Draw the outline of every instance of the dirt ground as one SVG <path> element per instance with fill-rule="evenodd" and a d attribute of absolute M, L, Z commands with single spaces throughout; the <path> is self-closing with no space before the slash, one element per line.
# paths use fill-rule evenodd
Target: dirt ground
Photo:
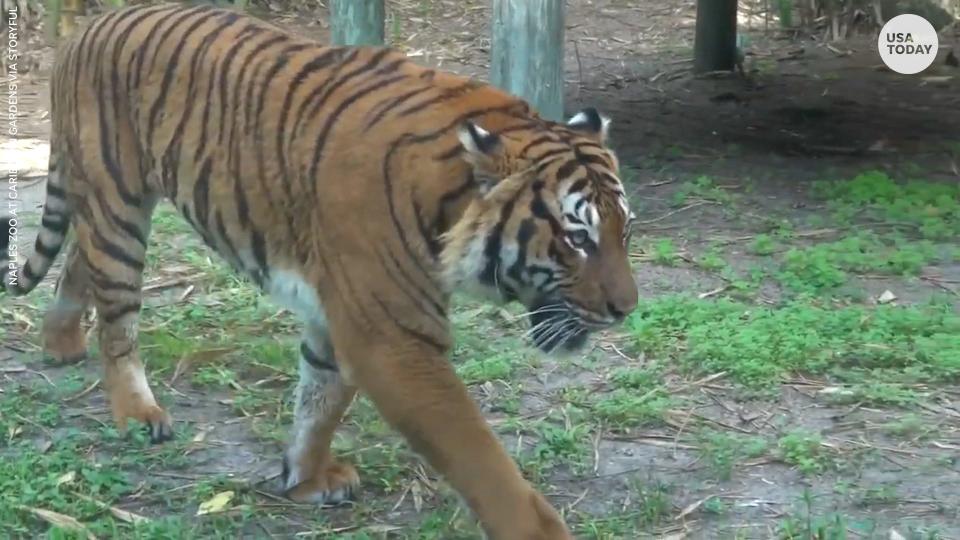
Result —
<path fill-rule="evenodd" d="M 640 220 L 639 239 L 668 238 L 691 259 L 705 252 L 716 240 L 755 235 L 785 220 L 801 221 L 825 209 L 809 195 L 812 181 L 852 177 L 869 168 L 910 175 L 920 166 L 926 179 L 960 183 L 960 142 L 960 70 L 942 63 L 949 49 L 960 52 L 960 35 L 948 32 L 941 38 L 941 58 L 921 76 L 902 76 L 881 68 L 873 36 L 859 36 L 827 46 L 816 36 L 764 27 L 763 20 L 742 21 L 741 32 L 751 37 L 744 63 L 745 75 L 690 76 L 694 15 L 693 1 L 577 0 L 568 3 L 566 69 L 568 111 L 594 105 L 613 119 L 613 144 L 631 172 L 628 188 Z M 842 538 L 891 538 L 891 528 L 910 538 L 960 538 L 960 395 L 955 386 L 928 390 L 933 399 L 911 410 L 827 401 L 828 380 L 798 376 L 784 381 L 772 398 L 745 395 L 721 375 L 696 379 L 668 370 L 663 386 L 685 406 L 660 420 L 625 430 L 592 430 L 585 468 L 556 466 L 546 480 L 552 500 L 579 523 L 584 538 L 771 538 L 783 535 L 784 523 L 842 514 L 848 522 Z M 152 467 L 131 482 L 146 487 L 119 501 L 123 508 L 153 517 L 165 514 L 164 494 L 217 475 L 254 492 L 255 520 L 227 537 L 290 537 L 367 531 L 370 536 L 422 537 L 424 514 L 444 501 L 436 477 L 405 451 L 397 453 L 403 489 L 397 490 L 374 477 L 381 464 L 367 465 L 364 478 L 365 509 L 313 510 L 287 505 L 273 495 L 283 438 L 262 432 L 270 417 L 237 413 L 231 387 L 215 388 L 166 372 L 158 383 L 176 420 L 205 435 L 181 453 L 177 467 Z M 489 50 L 489 1 L 391 1 L 387 38 L 422 62 L 486 79 Z M 687 434 L 694 421 L 745 436 L 778 434 L 799 428 L 822 434 L 822 445 L 839 455 L 837 469 L 815 475 L 802 474 L 795 466 L 765 455 L 737 462 L 729 476 L 720 480 Z M 3 142 L 2 161 L 19 168 L 28 210 L 39 206 L 48 147 L 47 74 L 52 51 L 33 41 L 29 55 L 34 62 L 21 87 L 21 139 Z M 40 300 L 25 298 L 1 307 L 0 390 L 43 376 L 54 386 L 76 376 L 84 389 L 99 378 L 97 362 L 62 369 L 45 365 L 37 348 Z M 565 386 L 603 383 L 591 370 L 568 370 L 549 363 L 505 384 L 522 387 L 519 415 L 527 418 L 563 407 Z M 688 265 L 667 266 L 638 262 L 637 279 L 646 300 L 671 292 L 707 293 L 724 287 L 723 278 Z M 934 280 L 899 281 L 868 276 L 860 281 L 870 298 L 893 288 L 904 303 L 920 303 L 937 294 L 958 294 L 960 263 L 937 265 Z M 104 397 L 97 389 L 60 401 L 61 415 L 93 428 L 110 422 Z M 703 175 L 738 198 L 734 208 L 719 204 L 673 205 L 683 181 Z M 154 306 L 188 297 L 190 270 L 159 262 L 148 283 L 184 282 L 150 292 Z M 269 12 L 266 16 L 323 41 L 329 34 L 325 9 L 314 15 Z M 878 428 L 909 415 L 938 433 L 934 439 L 905 440 Z M 641 366 L 650 359 L 621 352 L 615 332 L 597 345 L 610 366 Z M 471 386 L 494 424 L 511 419 L 499 409 L 496 383 Z M 754 262 L 742 243 L 724 243 L 724 254 L 735 268 Z M 617 528 L 611 516 L 642 514 L 654 507 L 657 515 Z M 219 300 L 192 293 L 187 303 L 216 312 Z M 401 439 L 385 431 L 369 445 L 396 447 Z M 290 377 L 265 384 L 279 395 L 290 391 Z M 499 430 L 509 448 L 523 446 L 523 436 Z M 773 287 L 760 289 L 760 301 L 776 302 L 781 291 Z M 242 386 L 269 377 L 247 373 Z M 661 487 L 670 499 L 658 508 Z M 317 512 L 323 512 L 324 528 L 316 526 Z M 932 527 L 940 536 L 921 536 Z"/>

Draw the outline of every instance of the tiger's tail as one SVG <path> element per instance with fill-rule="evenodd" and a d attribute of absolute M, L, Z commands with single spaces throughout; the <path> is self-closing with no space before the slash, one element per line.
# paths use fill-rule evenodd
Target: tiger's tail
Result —
<path fill-rule="evenodd" d="M 56 150 L 51 148 L 45 199 L 40 228 L 35 239 L 33 251 L 22 265 L 17 264 L 21 254 L 15 241 L 22 226 L 22 219 L 15 214 L 0 218 L 0 278 L 0 290 L 14 296 L 21 296 L 30 293 L 45 277 L 63 246 L 69 229 L 71 213 L 67 203 L 63 186 L 62 161 L 57 158 Z"/>

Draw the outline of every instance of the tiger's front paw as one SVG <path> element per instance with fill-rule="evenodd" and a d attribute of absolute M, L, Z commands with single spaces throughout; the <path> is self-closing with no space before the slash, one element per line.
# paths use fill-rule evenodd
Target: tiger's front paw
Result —
<path fill-rule="evenodd" d="M 285 458 L 283 462 L 283 472 L 284 496 L 296 502 L 323 505 L 337 505 L 352 500 L 355 492 L 359 485 L 359 475 L 352 465 L 332 461 L 318 467 L 314 473 L 304 477 L 299 467 L 291 467 L 289 461 Z"/>
<path fill-rule="evenodd" d="M 131 402 L 112 403 L 114 419 L 120 432 L 126 431 L 128 421 L 132 419 L 144 424 L 149 435 L 152 443 L 157 444 L 173 439 L 174 435 L 171 416 L 162 408 L 156 405 L 137 405 Z"/>

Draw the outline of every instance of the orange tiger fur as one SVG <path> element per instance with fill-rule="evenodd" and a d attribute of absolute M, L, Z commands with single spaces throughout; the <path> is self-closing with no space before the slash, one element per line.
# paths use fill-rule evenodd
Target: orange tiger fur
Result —
<path fill-rule="evenodd" d="M 285 494 L 298 501 L 335 502 L 348 498 L 360 480 L 353 468 L 331 456 L 330 441 L 356 391 L 365 391 L 388 422 L 463 496 L 489 536 L 499 539 L 551 539 L 572 537 L 556 511 L 520 474 L 449 365 L 448 299 L 453 290 L 477 289 L 501 301 L 520 301 L 530 309 L 532 339 L 543 351 L 578 350 L 590 332 L 616 324 L 635 308 L 638 294 L 625 251 L 631 218 L 614 155 L 606 146 L 607 120 L 589 108 L 563 124 L 542 120 L 524 102 L 490 86 L 459 76 L 418 66 L 389 48 L 332 48 L 294 36 L 240 13 L 204 6 L 163 5 L 120 9 L 99 17 L 60 50 L 52 74 L 51 159 L 42 226 L 33 251 L 7 292 L 26 295 L 45 275 L 63 245 L 68 226 L 76 232 L 42 329 L 47 353 L 60 361 L 77 361 L 87 353 L 80 320 L 90 302 L 96 307 L 105 385 L 118 426 L 132 418 L 148 424 L 155 442 L 173 437 L 171 418 L 155 401 L 136 347 L 145 251 L 153 208 L 162 197 L 170 200 L 213 250 L 305 321 L 292 439 L 283 460 Z"/>

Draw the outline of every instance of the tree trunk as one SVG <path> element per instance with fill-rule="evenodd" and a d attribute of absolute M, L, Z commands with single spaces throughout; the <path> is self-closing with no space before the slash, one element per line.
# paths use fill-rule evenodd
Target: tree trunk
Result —
<path fill-rule="evenodd" d="M 737 0 L 698 0 L 694 54 L 694 71 L 698 73 L 733 70 L 736 64 L 737 6 Z"/>
<path fill-rule="evenodd" d="M 330 7 L 332 42 L 336 45 L 356 46 L 365 45 L 383 45 L 385 41 L 384 27 L 385 21 L 385 9 L 384 0 L 332 0 Z"/>
<path fill-rule="evenodd" d="M 564 113 L 564 0 L 493 0 L 491 83 L 527 101 L 545 118 L 557 121 L 562 120 Z"/>

